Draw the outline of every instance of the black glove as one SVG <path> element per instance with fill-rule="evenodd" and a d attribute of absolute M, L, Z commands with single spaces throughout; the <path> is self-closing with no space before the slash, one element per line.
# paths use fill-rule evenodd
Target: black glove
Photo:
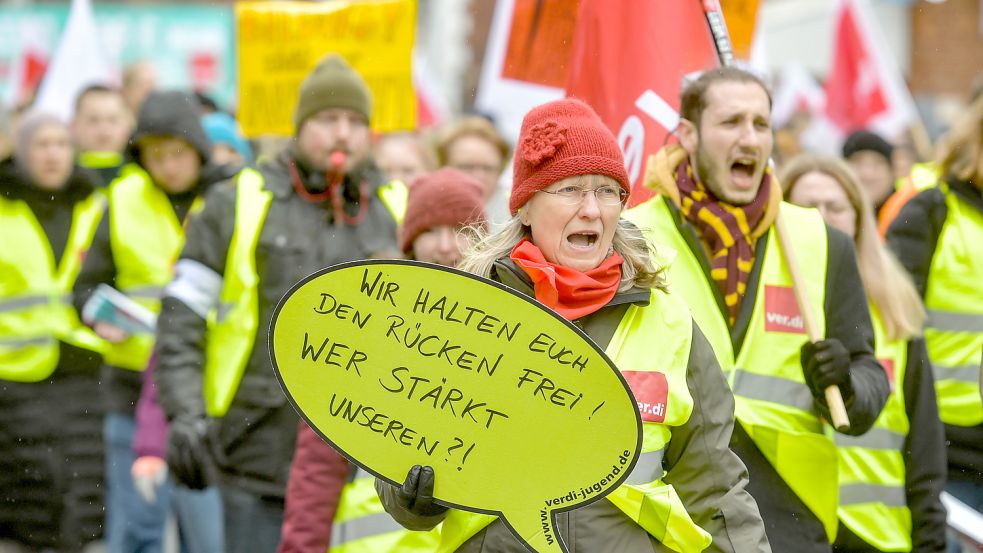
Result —
<path fill-rule="evenodd" d="M 433 495 L 435 475 L 432 467 L 428 466 L 414 465 L 409 471 L 403 484 L 396 494 L 398 502 L 401 507 L 418 516 L 431 517 L 445 513 L 449 508 L 433 503 Z"/>
<path fill-rule="evenodd" d="M 808 342 L 803 345 L 800 352 L 800 359 L 805 379 L 814 397 L 825 403 L 825 390 L 828 386 L 835 385 L 839 387 L 843 398 L 845 402 L 853 397 L 850 369 L 850 354 L 839 340 L 831 338 L 817 342 Z"/>
<path fill-rule="evenodd" d="M 207 422 L 203 417 L 178 417 L 171 422 L 169 426 L 166 455 L 166 462 L 171 473 L 177 482 L 190 489 L 198 490 L 203 489 L 209 485 L 210 459 L 206 442 Z"/>

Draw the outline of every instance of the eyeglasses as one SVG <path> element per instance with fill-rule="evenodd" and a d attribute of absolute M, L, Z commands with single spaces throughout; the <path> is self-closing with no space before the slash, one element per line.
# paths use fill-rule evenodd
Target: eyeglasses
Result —
<path fill-rule="evenodd" d="M 541 190 L 537 191 L 552 195 L 563 203 L 571 206 L 580 204 L 586 197 L 588 193 L 593 193 L 599 205 L 610 206 L 623 205 L 628 197 L 628 193 L 624 191 L 621 187 L 609 185 L 601 186 L 591 189 L 572 185 L 568 185 L 555 190 Z"/>

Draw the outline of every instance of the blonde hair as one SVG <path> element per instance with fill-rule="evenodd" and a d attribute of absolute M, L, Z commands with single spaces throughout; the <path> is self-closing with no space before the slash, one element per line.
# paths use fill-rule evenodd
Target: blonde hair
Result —
<path fill-rule="evenodd" d="M 435 143 L 435 147 L 440 167 L 448 164 L 448 155 L 452 144 L 458 139 L 464 136 L 475 136 L 492 144 L 501 156 L 501 165 L 500 170 L 504 170 L 507 166 L 510 158 L 511 148 L 508 142 L 502 136 L 488 119 L 480 116 L 470 115 L 461 118 L 442 129 Z"/>
<path fill-rule="evenodd" d="M 619 291 L 624 291 L 633 287 L 667 289 L 661 268 L 657 268 L 653 262 L 654 246 L 646 239 L 641 230 L 626 220 L 619 218 L 612 240 L 612 247 L 624 260 Z M 474 238 L 469 247 L 465 252 L 459 268 L 467 272 L 488 278 L 496 261 L 509 255 L 512 250 L 522 239 L 531 237 L 530 227 L 523 224 L 520 215 L 515 215 L 498 232 L 489 233 L 483 228 L 471 228 Z M 598 175 L 581 175 L 571 179 L 585 179 L 589 182 L 598 179 L 617 184 L 609 177 Z"/>
<path fill-rule="evenodd" d="M 973 181 L 980 187 L 980 181 L 983 176 L 983 95 L 973 101 L 960 119 L 955 123 L 950 131 L 940 139 L 938 147 L 937 161 L 943 174 L 950 174 L 964 181 Z"/>
<path fill-rule="evenodd" d="M 800 154 L 787 162 L 781 172 L 780 180 L 787 200 L 800 178 L 809 173 L 816 172 L 832 177 L 845 192 L 856 214 L 854 243 L 856 247 L 859 270 L 868 300 L 879 312 L 888 338 L 906 340 L 920 335 L 925 318 L 925 311 L 918 293 L 910 277 L 892 253 L 887 250 L 880 241 L 871 204 L 853 172 L 845 162 L 837 158 L 808 154 Z"/>

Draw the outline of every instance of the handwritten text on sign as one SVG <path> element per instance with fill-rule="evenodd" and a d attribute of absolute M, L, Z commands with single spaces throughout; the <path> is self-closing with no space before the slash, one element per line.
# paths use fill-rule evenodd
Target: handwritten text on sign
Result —
<path fill-rule="evenodd" d="M 371 472 L 398 485 L 413 464 L 433 465 L 436 475 L 435 498 L 461 509 L 504 516 L 516 535 L 538 551 L 561 551 L 551 514 L 596 501 L 620 484 L 634 465 L 641 442 L 641 423 L 635 402 L 623 378 L 601 351 L 572 325 L 527 297 L 486 280 L 436 266 L 406 261 L 369 261 L 335 266 L 308 277 L 283 298 L 275 315 L 270 347 L 284 390 L 313 427 L 336 447 Z"/>
<path fill-rule="evenodd" d="M 360 1 L 338 0 L 331 2 L 245 2 L 236 4 L 239 70 L 239 119 L 245 134 L 252 136 L 268 134 L 290 136 L 293 132 L 293 115 L 302 81 L 327 53 L 341 54 L 367 82 L 373 97 L 372 127 L 376 132 L 415 129 L 415 99 L 411 75 L 411 51 L 414 43 L 415 5 L 414 0 L 384 0 Z"/>

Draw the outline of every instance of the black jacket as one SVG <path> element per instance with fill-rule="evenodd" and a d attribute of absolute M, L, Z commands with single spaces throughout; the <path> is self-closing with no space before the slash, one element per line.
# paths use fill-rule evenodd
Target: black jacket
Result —
<path fill-rule="evenodd" d="M 153 92 L 141 106 L 136 128 L 130 142 L 128 154 L 134 163 L 141 167 L 139 147 L 141 139 L 148 136 L 166 136 L 180 138 L 192 145 L 203 161 L 198 183 L 188 192 L 168 196 L 176 216 L 183 221 L 195 198 L 204 194 L 212 184 L 229 178 L 235 173 L 231 168 L 209 164 L 210 146 L 201 124 L 198 105 L 192 96 L 179 92 Z M 74 303 L 80 311 L 98 284 L 104 283 L 114 287 L 117 272 L 110 240 L 110 218 L 112 206 L 110 205 L 99 226 L 89 254 L 84 263 L 74 290 Z M 142 377 L 139 372 L 105 365 L 102 370 L 107 407 L 109 411 L 132 415 L 142 387 Z M 167 217 L 171 214 L 160 214 Z"/>
<path fill-rule="evenodd" d="M 841 342 L 851 354 L 851 376 L 854 398 L 846 406 L 851 425 L 849 435 L 861 435 L 871 427 L 886 402 L 890 390 L 884 369 L 875 360 L 873 329 L 851 239 L 841 232 L 827 226 L 828 254 L 824 308 L 827 337 Z M 821 522 L 787 485 L 739 423 L 735 427 L 731 446 L 747 466 L 750 476 L 748 489 L 757 502 L 773 550 L 799 553 L 828 552 L 831 547 Z M 732 344 L 735 352 L 739 352 L 744 343 L 755 302 L 765 254 L 768 248 L 779 246 L 769 243 L 769 234 L 765 233 L 754 246 L 755 259 L 738 316 L 731 330 Z M 677 208 L 668 202 L 675 225 L 697 259 L 701 259 L 709 282 L 709 266 L 704 249 L 693 227 L 682 218 Z M 830 420 L 827 406 L 817 401 L 816 406 L 826 419 Z M 720 307 L 725 304 L 716 285 L 712 289 Z"/>
<path fill-rule="evenodd" d="M 110 217 L 113 206 L 109 205 L 97 229 L 92 245 L 86 258 L 75 286 L 73 301 L 79 313 L 99 283 L 104 283 L 116 287 L 117 268 L 110 238 Z M 109 411 L 132 415 L 139 397 L 143 379 L 140 372 L 108 365 L 104 365 L 101 371 L 107 408 Z M 205 165 L 202 169 L 200 179 L 196 186 L 187 192 L 167 196 L 178 220 L 184 221 L 192 204 L 197 197 L 204 194 L 212 185 L 230 178 L 233 174 L 234 169 L 226 166 Z M 170 213 L 160 215 L 171 217 Z"/>
<path fill-rule="evenodd" d="M 61 342 L 58 365 L 48 379 L 30 383 L 0 381 L 0 535 L 38 549 L 53 548 L 69 551 L 80 550 L 84 544 L 101 537 L 103 521 L 103 479 L 102 404 L 92 398 L 98 396 L 98 369 L 101 359 L 97 353 Z M 29 207 L 42 227 L 56 261 L 62 258 L 69 238 L 75 205 L 93 194 L 96 176 L 77 166 L 64 189 L 55 192 L 43 191 L 31 185 L 23 171 L 11 160 L 0 162 L 0 195 L 9 200 L 23 200 Z"/>
<path fill-rule="evenodd" d="M 931 188 L 920 193 L 908 202 L 888 230 L 887 242 L 903 265 L 911 274 L 918 290 L 923 297 L 927 289 L 931 265 L 942 229 L 948 214 L 945 194 L 941 188 Z M 983 482 L 983 424 L 971 427 L 945 425 L 950 479 Z M 949 190 L 961 200 L 983 213 L 983 192 L 973 184 L 951 178 L 947 180 Z"/>
<path fill-rule="evenodd" d="M 289 152 L 257 167 L 273 197 L 256 248 L 256 264 L 259 277 L 259 328 L 245 371 L 228 413 L 211 424 L 211 441 L 221 483 L 238 487 L 253 494 L 283 500 L 295 446 L 298 418 L 275 379 L 267 344 L 272 312 L 289 287 L 318 269 L 342 262 L 373 257 L 398 257 L 395 221 L 375 191 L 382 183 L 381 173 L 369 162 L 345 177 L 345 208 L 350 217 L 358 214 L 359 182 L 365 182 L 370 188 L 366 217 L 358 226 L 336 225 L 330 203 L 310 203 L 295 192 L 288 168 L 295 155 Z M 155 374 L 162 406 L 169 419 L 181 416 L 204 416 L 202 373 L 206 335 L 205 321 L 181 300 L 165 295 L 158 331 L 159 365 Z M 235 226 L 235 186 L 227 182 L 208 193 L 204 210 L 189 220 L 186 244 L 180 259 L 194 261 L 220 277 L 224 274 L 227 253 Z M 309 172 L 299 163 L 299 174 L 308 190 L 324 189 L 324 173 Z"/>

